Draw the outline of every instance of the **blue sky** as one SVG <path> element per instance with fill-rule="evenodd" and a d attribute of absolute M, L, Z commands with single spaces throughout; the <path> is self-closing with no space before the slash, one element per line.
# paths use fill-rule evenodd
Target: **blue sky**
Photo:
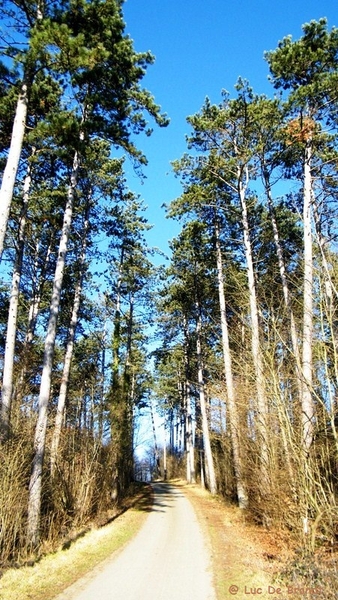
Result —
<path fill-rule="evenodd" d="M 179 233 L 180 225 L 167 219 L 161 205 L 180 195 L 182 188 L 171 172 L 170 162 L 181 157 L 186 150 L 185 136 L 190 132 L 186 117 L 198 112 L 207 96 L 215 103 L 221 102 L 221 89 L 234 93 L 234 86 L 239 76 L 248 79 L 256 92 L 271 95 L 275 92 L 268 81 L 268 67 L 263 57 L 264 51 L 275 49 L 282 38 L 290 34 L 297 40 L 302 34 L 301 24 L 327 16 L 329 27 L 338 26 L 338 0 L 285 0 L 277 2 L 264 0 L 125 0 L 124 14 L 127 25 L 126 30 L 134 41 L 136 51 L 151 50 L 157 59 L 143 81 L 145 87 L 150 90 L 172 121 L 167 129 L 156 128 L 150 139 L 140 137 L 137 141 L 138 145 L 147 155 L 149 164 L 145 171 L 147 179 L 142 186 L 134 173 L 129 173 L 128 182 L 131 189 L 140 194 L 148 208 L 148 220 L 155 226 L 148 234 L 148 243 L 168 253 L 168 241 Z M 152 439 L 152 430 L 145 414 L 139 435 L 139 455 Z M 160 444 L 164 441 L 162 428 L 158 432 Z"/>
<path fill-rule="evenodd" d="M 140 194 L 148 208 L 148 220 L 155 226 L 148 234 L 148 243 L 168 252 L 167 241 L 178 233 L 179 226 L 166 218 L 161 205 L 180 195 L 181 191 L 180 185 L 171 172 L 170 161 L 180 158 L 186 150 L 185 136 L 190 132 L 185 117 L 199 111 L 207 95 L 215 103 L 220 102 L 222 88 L 234 94 L 234 86 L 239 76 L 248 79 L 257 93 L 273 94 L 273 90 L 268 81 L 268 67 L 263 57 L 264 51 L 275 49 L 279 40 L 290 33 L 295 40 L 302 35 L 301 25 L 312 20 L 327 16 L 329 27 L 338 26 L 338 3 L 334 0 L 287 0 L 276 2 L 266 0 L 126 0 L 123 11 L 126 23 L 126 31 L 134 41 L 134 46 L 137 51 L 151 50 L 156 59 L 143 81 L 145 87 L 151 91 L 158 103 L 171 119 L 169 127 L 165 129 L 156 128 L 150 139 L 139 137 L 138 145 L 147 155 L 149 164 L 145 171 L 147 178 L 143 185 L 131 171 L 128 176 L 129 188 Z"/>

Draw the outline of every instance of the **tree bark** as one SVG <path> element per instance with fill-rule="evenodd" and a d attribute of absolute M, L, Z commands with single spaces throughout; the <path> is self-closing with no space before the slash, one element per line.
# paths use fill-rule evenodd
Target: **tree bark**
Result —
<path fill-rule="evenodd" d="M 28 94 L 33 78 L 31 70 L 26 64 L 22 84 L 18 98 L 12 131 L 10 147 L 3 175 L 0 191 L 0 262 L 2 256 L 7 226 L 17 173 L 20 161 L 28 113 Z M 43 3 L 39 0 L 36 7 L 36 23 L 42 22 L 43 17 Z"/>
<path fill-rule="evenodd" d="M 22 350 L 22 359 L 19 374 L 17 378 L 17 384 L 13 392 L 13 403 L 18 397 L 22 397 L 26 375 L 30 359 L 29 353 L 29 349 L 33 340 L 41 301 L 43 288 L 51 254 L 52 245 L 52 241 L 50 241 L 44 261 L 44 264 L 38 279 L 34 278 L 32 286 L 33 290 L 33 296 L 30 305 L 28 315 L 28 324 Z M 36 245 L 36 255 L 34 267 L 34 272 L 36 273 L 38 269 L 37 265 L 39 256 L 39 240 Z"/>
<path fill-rule="evenodd" d="M 65 211 L 56 267 L 55 271 L 49 319 L 44 349 L 43 367 L 40 388 L 38 412 L 38 418 L 36 426 L 34 444 L 34 455 L 29 486 L 28 517 L 28 527 L 27 532 L 28 542 L 33 548 L 39 544 L 40 536 L 41 502 L 42 484 L 42 472 L 44 459 L 47 423 L 47 413 L 50 394 L 52 370 L 56 335 L 57 320 L 59 308 L 67 249 L 70 232 L 79 164 L 79 156 L 77 151 L 74 157 L 73 166 Z"/>
<path fill-rule="evenodd" d="M 239 507 L 245 509 L 248 505 L 248 498 L 243 475 L 243 470 L 241 453 L 240 448 L 240 432 L 239 423 L 233 379 L 232 368 L 232 361 L 229 340 L 224 287 L 223 264 L 222 254 L 220 242 L 220 231 L 216 215 L 215 223 L 216 259 L 217 265 L 218 287 L 221 322 L 223 356 L 225 376 L 227 389 L 228 409 L 230 432 L 232 445 L 234 469 L 236 480 L 237 494 Z"/>
<path fill-rule="evenodd" d="M 324 294 L 326 301 L 329 324 L 331 331 L 332 341 L 335 354 L 337 353 L 338 347 L 338 338 L 336 329 L 334 326 L 334 316 L 335 306 L 338 299 L 338 291 L 332 278 L 332 270 L 329 264 L 325 248 L 327 241 L 322 232 L 320 221 L 320 217 L 316 201 L 314 199 L 313 204 L 313 213 L 315 225 L 315 229 L 316 237 L 320 252 L 325 276 L 325 287 Z"/>
<path fill-rule="evenodd" d="M 191 399 L 190 384 L 188 380 L 185 383 L 186 414 L 186 428 L 185 426 L 186 434 L 186 460 L 187 482 L 190 483 L 196 483 L 195 468 L 195 455 L 193 439 L 192 415 L 191 404 Z"/>
<path fill-rule="evenodd" d="M 187 483 L 196 483 L 195 466 L 195 452 L 193 440 L 192 412 L 191 403 L 191 392 L 189 378 L 188 340 L 188 334 L 186 318 L 184 316 L 184 353 L 185 371 L 184 394 L 185 404 L 186 436 L 186 463 Z"/>
<path fill-rule="evenodd" d="M 87 236 L 89 224 L 89 203 L 88 205 L 85 217 L 84 227 L 82 241 L 82 248 L 80 258 L 78 281 L 75 289 L 73 306 L 64 361 L 63 371 L 58 402 L 54 429 L 51 446 L 51 475 L 54 476 L 58 451 L 65 408 L 67 393 L 69 382 L 71 364 L 73 353 L 75 336 L 81 300 L 83 282 L 87 247 Z"/>
<path fill-rule="evenodd" d="M 2 256 L 7 226 L 16 178 L 18 168 L 20 160 L 27 118 L 28 98 L 28 82 L 24 80 L 19 94 L 13 126 L 10 146 L 6 164 L 3 175 L 0 193 L 0 261 Z"/>
<path fill-rule="evenodd" d="M 304 245 L 304 271 L 303 294 L 303 335 L 302 358 L 303 387 L 302 394 L 302 412 L 303 444 L 305 452 L 307 453 L 312 443 L 313 438 L 314 420 L 314 405 L 312 397 L 312 361 L 313 315 L 313 261 L 312 238 L 312 176 L 311 171 L 312 149 L 312 141 L 311 139 L 306 142 L 304 162 L 304 188 L 303 211 Z"/>
<path fill-rule="evenodd" d="M 262 474 L 261 488 L 263 492 L 269 488 L 268 467 L 269 462 L 268 455 L 268 444 L 267 409 L 263 365 L 263 359 L 261 349 L 259 331 L 259 316 L 257 302 L 252 249 L 251 244 L 246 201 L 245 195 L 248 179 L 248 167 L 244 167 L 244 183 L 242 180 L 242 169 L 238 167 L 237 175 L 238 181 L 238 190 L 242 214 L 243 235 L 247 269 L 251 324 L 251 337 L 252 353 L 256 384 L 257 398 L 257 430 L 259 437 L 259 441 L 261 464 L 261 476 Z"/>
<path fill-rule="evenodd" d="M 44 259 L 43 267 L 41 270 L 39 276 L 37 276 L 38 268 L 40 245 L 41 240 L 37 241 L 35 256 L 36 256 L 34 272 L 35 274 L 33 280 L 33 289 L 34 291 L 32 300 L 30 306 L 29 311 L 27 331 L 24 343 L 25 348 L 30 345 L 33 340 L 38 317 L 44 285 L 46 281 L 46 277 L 50 262 L 52 252 L 52 248 L 54 240 L 54 236 L 52 234 Z"/>
<path fill-rule="evenodd" d="M 8 437 L 10 426 L 10 419 L 13 388 L 13 374 L 18 311 L 19 303 L 20 284 L 25 243 L 25 239 L 24 235 L 27 218 L 27 210 L 31 180 L 31 167 L 28 166 L 24 184 L 23 204 L 20 221 L 18 243 L 13 273 L 9 307 L 4 361 L 2 391 L 1 416 L 1 429 L 0 436 L 4 438 Z"/>
<path fill-rule="evenodd" d="M 156 429 L 155 425 L 154 410 L 152 401 L 150 398 L 150 413 L 151 417 L 152 427 L 154 442 L 154 470 L 155 478 L 157 479 L 160 475 L 160 455 L 157 442 Z"/>
<path fill-rule="evenodd" d="M 267 200 L 271 221 L 273 232 L 273 234 L 282 286 L 284 301 L 290 322 L 290 327 L 292 350 L 295 358 L 296 368 L 296 374 L 299 398 L 302 398 L 302 385 L 301 381 L 302 377 L 302 372 L 301 357 L 299 349 L 298 336 L 295 319 L 291 305 L 288 282 L 287 280 L 285 264 L 282 247 L 280 241 L 278 226 L 274 209 L 269 180 L 267 173 L 263 174 Z"/>
<path fill-rule="evenodd" d="M 212 452 L 211 448 L 209 426 L 205 396 L 205 391 L 203 369 L 203 363 L 202 350 L 201 337 L 202 323 L 199 304 L 196 302 L 197 313 L 196 334 L 196 349 L 198 369 L 198 380 L 199 398 L 201 414 L 203 438 L 203 443 L 207 475 L 207 481 L 210 492 L 213 494 L 217 494 L 217 485 Z"/>

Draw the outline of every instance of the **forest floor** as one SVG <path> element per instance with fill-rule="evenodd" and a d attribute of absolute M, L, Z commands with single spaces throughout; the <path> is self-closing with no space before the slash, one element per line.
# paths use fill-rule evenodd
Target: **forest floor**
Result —
<path fill-rule="evenodd" d="M 314 557 L 305 558 L 297 549 L 290 534 L 266 529 L 254 523 L 238 508 L 225 503 L 222 499 L 212 496 L 198 486 L 188 486 L 184 481 L 176 480 L 171 482 L 190 500 L 209 546 L 217 600 L 227 600 L 234 598 L 241 600 L 255 596 L 265 600 L 269 598 L 280 600 L 330 600 L 338 597 L 338 558 L 324 550 Z M 141 528 L 152 509 L 152 496 L 150 487 L 146 487 L 125 507 L 126 511 L 104 527 L 93 528 L 84 535 L 79 535 L 60 547 L 58 551 L 44 557 L 33 565 L 6 571 L 0 580 L 0 600 L 51 600 L 82 578 L 111 558 L 114 553 L 119 553 Z"/>

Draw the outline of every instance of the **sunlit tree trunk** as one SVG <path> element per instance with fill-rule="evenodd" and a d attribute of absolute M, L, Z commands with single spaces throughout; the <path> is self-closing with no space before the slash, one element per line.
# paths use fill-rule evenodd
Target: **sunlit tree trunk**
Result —
<path fill-rule="evenodd" d="M 47 413 L 50 394 L 52 370 L 56 335 L 57 322 L 68 243 L 70 232 L 79 165 L 79 156 L 76 151 L 74 158 L 73 166 L 65 211 L 56 267 L 55 271 L 49 320 L 46 334 L 44 350 L 43 367 L 41 379 L 38 410 L 38 418 L 36 426 L 34 444 L 34 453 L 31 476 L 29 486 L 28 517 L 28 526 L 27 535 L 29 544 L 34 547 L 38 545 L 40 536 L 41 499 L 42 485 L 42 471 L 44 459 L 47 421 Z"/>
<path fill-rule="evenodd" d="M 43 290 L 46 281 L 46 277 L 50 264 L 54 239 L 54 235 L 52 235 L 46 252 L 44 258 L 43 266 L 40 272 L 39 276 L 37 276 L 38 270 L 39 257 L 41 240 L 38 241 L 36 245 L 36 258 L 34 271 L 35 273 L 35 279 L 33 283 L 34 294 L 30 306 L 29 310 L 27 331 L 24 342 L 25 346 L 30 345 L 33 340 L 40 308 Z"/>
<path fill-rule="evenodd" d="M 82 247 L 79 263 L 79 270 L 78 281 L 75 288 L 74 299 L 67 344 L 64 361 L 63 372 L 62 376 L 55 420 L 55 425 L 52 439 L 51 450 L 51 475 L 54 475 L 58 451 L 64 414 L 70 374 L 71 364 L 73 353 L 75 336 L 78 320 L 79 311 L 80 307 L 85 265 L 87 245 L 87 237 L 89 222 L 89 209 L 88 207 L 83 230 Z"/>
<path fill-rule="evenodd" d="M 329 322 L 331 329 L 331 333 L 335 356 L 338 350 L 338 342 L 337 331 L 335 327 L 333 327 L 333 309 L 338 299 L 338 290 L 334 283 L 332 276 L 332 269 L 329 264 L 326 248 L 327 242 L 321 228 L 320 217 L 317 204 L 314 198 L 313 203 L 313 213 L 315 224 L 316 239 L 319 247 L 324 272 L 325 288 L 324 293 L 327 300 L 329 317 Z"/>
<path fill-rule="evenodd" d="M 259 332 L 259 317 L 256 293 L 252 248 L 251 243 L 246 200 L 245 195 L 249 178 L 247 166 L 242 169 L 238 166 L 238 190 L 242 214 L 242 219 L 244 246 L 246 259 L 250 309 L 251 327 L 251 343 L 257 395 L 257 432 L 259 436 L 259 441 L 261 464 L 261 489 L 264 493 L 269 488 L 268 467 L 268 445 L 267 406 L 262 355 Z"/>
<path fill-rule="evenodd" d="M 189 378 L 188 340 L 188 335 L 186 318 L 184 316 L 184 351 L 185 373 L 184 391 L 185 405 L 186 435 L 186 461 L 187 483 L 196 483 L 195 468 L 195 452 L 193 440 L 192 412 L 191 401 L 191 392 Z"/>
<path fill-rule="evenodd" d="M 299 347 L 299 342 L 295 319 L 290 300 L 289 288 L 286 273 L 285 263 L 278 228 L 275 211 L 274 209 L 269 180 L 267 173 L 264 173 L 264 182 L 271 221 L 279 269 L 282 285 L 283 294 L 285 306 L 290 320 L 290 329 L 292 349 L 295 358 L 296 368 L 296 376 L 299 398 L 302 398 L 302 382 L 301 384 L 302 374 L 301 357 Z"/>
<path fill-rule="evenodd" d="M 113 453 L 112 466 L 112 488 L 111 495 L 115 501 L 120 495 L 122 482 L 119 475 L 120 466 L 119 441 L 118 437 L 119 433 L 119 425 L 121 421 L 121 414 L 122 412 L 120 398 L 121 393 L 120 368 L 121 321 L 121 296 L 122 272 L 124 261 L 124 247 L 122 246 L 120 259 L 119 270 L 117 281 L 116 300 L 112 346 L 112 377 L 111 386 L 109 394 L 109 401 L 110 423 Z"/>
<path fill-rule="evenodd" d="M 102 335 L 102 339 L 101 366 L 101 371 L 100 375 L 101 383 L 101 396 L 99 405 L 97 409 L 98 435 L 98 439 L 102 442 L 103 433 L 104 417 L 106 394 L 106 387 L 105 383 L 106 377 L 106 351 L 107 329 L 107 309 L 106 305 L 107 301 L 106 296 L 104 296 L 104 312 L 103 316 L 104 320 L 104 323 Z"/>
<path fill-rule="evenodd" d="M 134 448 L 133 429 L 134 381 L 132 373 L 132 343 L 134 328 L 134 294 L 131 293 L 129 299 L 129 312 L 127 322 L 127 337 L 126 352 L 123 379 L 122 396 L 121 400 L 124 404 L 124 417 L 122 426 L 121 449 L 121 454 L 125 487 L 129 485 L 133 478 L 133 458 Z"/>
<path fill-rule="evenodd" d="M 44 260 L 43 269 L 42 267 L 39 277 L 34 277 L 34 279 L 32 287 L 34 291 L 30 304 L 28 314 L 28 324 L 22 350 L 22 359 L 19 372 L 13 392 L 13 404 L 19 398 L 21 398 L 24 392 L 25 381 L 30 359 L 30 348 L 33 340 L 42 297 L 42 292 L 46 279 L 46 275 L 50 261 L 52 249 L 52 241 L 51 239 Z M 39 248 L 40 242 L 38 241 L 36 245 L 36 254 L 34 268 L 34 273 L 36 274 L 38 270 L 39 254 Z"/>
<path fill-rule="evenodd" d="M 150 413 L 151 417 L 152 427 L 154 442 L 154 473 L 156 480 L 160 475 L 160 455 L 157 442 L 156 430 L 155 423 L 153 402 L 150 398 Z"/>
<path fill-rule="evenodd" d="M 3 175 L 0 193 L 0 261 L 3 251 L 6 231 L 16 178 L 18 168 L 20 160 L 25 130 L 27 116 L 28 96 L 28 84 L 24 80 L 19 96 L 13 125 L 11 141 L 5 169 Z"/>
<path fill-rule="evenodd" d="M 7 437 L 10 426 L 10 418 L 13 388 L 13 375 L 15 348 L 19 302 L 20 284 L 25 243 L 25 239 L 24 235 L 27 218 L 27 210 L 31 180 L 31 169 L 29 165 L 24 183 L 23 204 L 19 228 L 18 246 L 16 256 L 13 273 L 9 307 L 3 372 L 1 414 L 1 427 L 2 425 L 1 437 Z"/>
<path fill-rule="evenodd" d="M 313 261 L 312 238 L 312 199 L 313 201 L 311 166 L 312 154 L 312 141 L 311 139 L 306 142 L 304 166 L 304 188 L 303 211 L 304 247 L 304 272 L 303 295 L 303 335 L 302 358 L 303 387 L 302 396 L 302 410 L 303 442 L 305 451 L 308 452 L 313 440 L 314 416 L 314 406 L 312 396 L 312 368 L 313 320 Z"/>
<path fill-rule="evenodd" d="M 7 226 L 17 173 L 20 161 L 28 113 L 28 97 L 29 89 L 33 80 L 31 67 L 26 65 L 21 88 L 18 98 L 12 131 L 10 146 L 4 171 L 0 191 L 0 261 L 2 256 Z M 43 3 L 39 0 L 36 6 L 36 13 L 35 17 L 37 23 L 41 22 L 43 18 Z"/>
<path fill-rule="evenodd" d="M 195 453 L 193 441 L 192 415 L 191 404 L 191 399 L 190 384 L 188 380 L 185 383 L 186 412 L 185 418 L 186 422 L 186 465 L 187 483 L 196 483 L 195 470 Z"/>
<path fill-rule="evenodd" d="M 240 443 L 240 432 L 239 423 L 233 379 L 232 366 L 232 361 L 229 342 L 224 286 L 223 263 L 220 241 L 220 235 L 219 224 L 216 216 L 215 223 L 216 257 L 217 263 L 218 286 L 221 324 L 224 367 L 227 390 L 228 410 L 230 431 L 233 455 L 233 461 L 236 480 L 238 503 L 240 508 L 247 508 L 248 500 L 243 474 L 243 470 Z"/>
<path fill-rule="evenodd" d="M 196 305 L 197 311 L 196 336 L 196 349 L 198 369 L 198 387 L 201 416 L 203 439 L 203 445 L 206 469 L 207 481 L 210 492 L 213 494 L 217 494 L 217 485 L 213 457 L 211 448 L 209 426 L 206 403 L 203 367 L 202 347 L 201 338 L 202 323 L 199 305 L 197 301 Z"/>

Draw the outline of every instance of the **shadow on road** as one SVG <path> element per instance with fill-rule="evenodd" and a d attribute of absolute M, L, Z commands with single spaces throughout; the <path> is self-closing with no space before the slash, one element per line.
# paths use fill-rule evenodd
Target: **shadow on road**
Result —
<path fill-rule="evenodd" d="M 170 509 L 173 505 L 174 499 L 178 497 L 182 497 L 182 494 L 175 488 L 169 484 L 164 482 L 157 482 L 152 484 L 151 483 L 154 493 L 154 500 L 150 511 L 162 512 L 166 512 L 166 509 Z"/>
<path fill-rule="evenodd" d="M 149 494 L 147 494 L 137 502 L 137 509 L 148 513 L 155 512 L 164 512 L 173 507 L 174 499 L 178 497 L 182 497 L 182 493 L 174 487 L 166 482 L 157 481 L 151 484 L 152 492 L 152 502 L 150 502 Z"/>

